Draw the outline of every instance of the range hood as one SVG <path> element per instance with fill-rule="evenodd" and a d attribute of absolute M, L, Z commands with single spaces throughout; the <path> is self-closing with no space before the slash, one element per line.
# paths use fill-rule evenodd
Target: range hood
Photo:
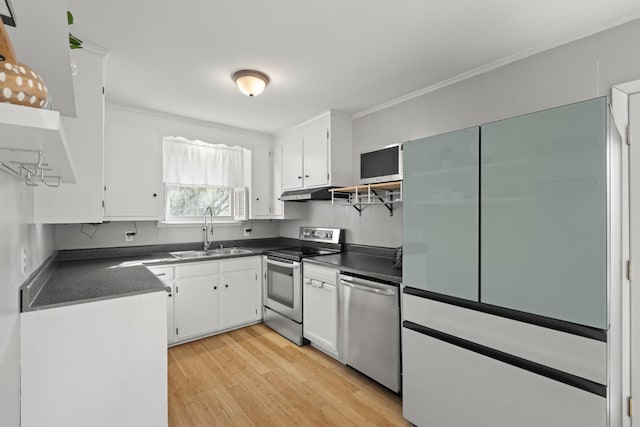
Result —
<path fill-rule="evenodd" d="M 298 201 L 300 202 L 316 200 L 331 200 L 331 192 L 328 190 L 336 187 L 320 187 L 318 188 L 313 188 L 297 190 L 291 190 L 283 192 L 279 199 L 282 201 Z M 336 194 L 335 197 L 340 198 L 340 194 Z"/>

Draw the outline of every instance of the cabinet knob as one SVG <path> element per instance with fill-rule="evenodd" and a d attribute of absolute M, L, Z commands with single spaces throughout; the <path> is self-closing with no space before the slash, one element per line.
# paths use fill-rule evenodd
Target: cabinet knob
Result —
<path fill-rule="evenodd" d="M 157 197 L 157 193 L 153 193 L 153 197 Z"/>
<path fill-rule="evenodd" d="M 227 284 L 225 284 L 225 288 L 228 288 L 230 286 Z"/>
<path fill-rule="evenodd" d="M 302 179 L 302 176 L 298 176 L 298 179 Z"/>
<path fill-rule="evenodd" d="M 259 201 L 260 200 L 258 196 L 256 199 L 256 201 Z"/>
<path fill-rule="evenodd" d="M 303 175 L 306 177 L 304 178 L 308 178 L 311 176 L 307 174 Z"/>
<path fill-rule="evenodd" d="M 214 286 L 213 289 L 216 290 L 217 290 L 217 286 Z"/>

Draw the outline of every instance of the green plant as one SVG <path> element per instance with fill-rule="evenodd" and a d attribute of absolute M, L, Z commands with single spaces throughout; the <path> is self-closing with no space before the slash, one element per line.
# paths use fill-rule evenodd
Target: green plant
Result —
<path fill-rule="evenodd" d="M 73 49 L 78 49 L 82 48 L 82 40 L 81 40 L 70 33 L 69 34 L 69 40 L 70 48 Z M 71 12 L 67 10 L 67 16 L 68 24 L 69 26 L 73 24 L 74 22 L 74 18 Z"/>

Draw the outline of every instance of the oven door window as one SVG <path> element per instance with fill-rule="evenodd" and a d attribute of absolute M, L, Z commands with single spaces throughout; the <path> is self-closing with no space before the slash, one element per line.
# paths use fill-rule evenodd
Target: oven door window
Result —
<path fill-rule="evenodd" d="M 268 267 L 267 295 L 268 299 L 275 301 L 288 307 L 294 309 L 294 287 L 293 268 L 287 268 L 270 264 Z"/>

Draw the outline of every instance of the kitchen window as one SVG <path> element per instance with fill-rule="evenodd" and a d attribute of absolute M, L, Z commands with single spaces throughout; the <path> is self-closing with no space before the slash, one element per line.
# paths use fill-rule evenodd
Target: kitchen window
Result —
<path fill-rule="evenodd" d="M 165 221 L 171 223 L 201 222 L 207 208 L 212 207 L 214 218 L 217 222 L 232 222 L 238 218 L 235 211 L 240 209 L 232 203 L 240 198 L 233 196 L 237 193 L 245 191 L 245 170 L 250 170 L 250 154 L 248 150 L 240 147 L 232 147 L 222 144 L 212 144 L 201 141 L 193 141 L 178 137 L 164 137 L 163 142 L 163 177 L 165 188 Z"/>
<path fill-rule="evenodd" d="M 228 187 L 220 187 L 189 185 L 184 185 L 168 184 L 165 189 L 166 193 L 166 214 L 165 216 L 167 220 L 176 220 L 194 218 L 200 222 L 208 206 L 212 207 L 213 215 L 216 218 L 232 220 L 232 206 L 231 202 L 233 189 Z"/>

